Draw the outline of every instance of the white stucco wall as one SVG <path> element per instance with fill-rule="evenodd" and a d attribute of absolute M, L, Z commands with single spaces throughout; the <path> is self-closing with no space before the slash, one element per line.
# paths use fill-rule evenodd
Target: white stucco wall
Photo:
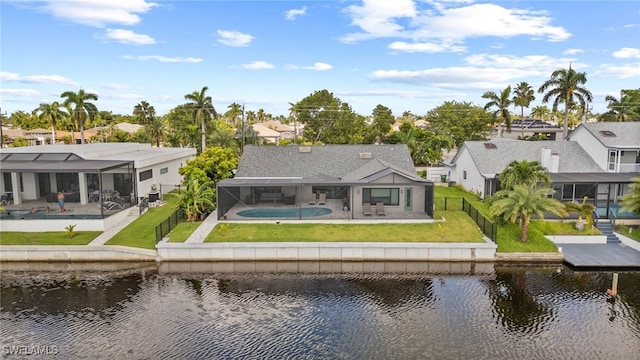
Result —
<path fill-rule="evenodd" d="M 456 162 L 456 166 L 451 169 L 451 180 L 461 185 L 469 191 L 478 192 L 483 195 L 484 194 L 485 178 L 480 173 L 467 149 L 463 148 L 459 154 Z M 466 171 L 466 179 L 464 179 L 464 171 Z"/>

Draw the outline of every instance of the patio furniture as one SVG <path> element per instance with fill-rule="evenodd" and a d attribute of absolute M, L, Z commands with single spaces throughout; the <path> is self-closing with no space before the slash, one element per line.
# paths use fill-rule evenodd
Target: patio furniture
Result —
<path fill-rule="evenodd" d="M 376 205 L 376 211 L 379 217 L 380 216 L 386 216 L 385 210 L 384 208 L 384 204 L 381 202 L 377 202 Z"/>
<path fill-rule="evenodd" d="M 320 193 L 319 196 L 318 201 L 318 205 L 326 205 L 326 193 Z"/>
<path fill-rule="evenodd" d="M 308 202 L 310 206 L 311 205 L 316 205 L 316 197 L 315 193 L 312 193 L 310 197 Z"/>
<path fill-rule="evenodd" d="M 372 216 L 373 212 L 370 203 L 366 203 L 364 204 L 363 205 L 363 212 L 364 216 Z"/>
<path fill-rule="evenodd" d="M 103 204 L 103 208 L 105 211 L 109 211 L 115 209 L 123 209 L 124 207 L 124 205 L 117 202 L 111 201 L 105 201 Z"/>

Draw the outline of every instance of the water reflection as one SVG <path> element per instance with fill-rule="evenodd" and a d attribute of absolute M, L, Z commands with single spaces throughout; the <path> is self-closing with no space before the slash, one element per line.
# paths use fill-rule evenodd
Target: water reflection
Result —
<path fill-rule="evenodd" d="M 51 344 L 59 346 L 62 358 L 90 357 L 99 358 L 258 358 L 262 359 L 299 358 L 384 359 L 393 358 L 499 359 L 528 358 L 635 358 L 640 348 L 640 272 L 620 272 L 619 300 L 615 304 L 616 316 L 611 320 L 611 304 L 607 303 L 605 291 L 611 284 L 611 272 L 576 272 L 564 267 L 478 267 L 462 264 L 432 266 L 428 264 L 267 264 L 171 264 L 154 268 L 89 271 L 80 266 L 62 271 L 33 271 L 27 268 L 9 270 L 3 266 L 0 311 L 2 345 Z M 392 272 L 397 267 L 405 271 Z"/>

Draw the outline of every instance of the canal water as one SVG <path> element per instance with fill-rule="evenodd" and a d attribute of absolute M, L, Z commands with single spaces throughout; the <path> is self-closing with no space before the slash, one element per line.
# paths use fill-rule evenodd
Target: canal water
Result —
<path fill-rule="evenodd" d="M 17 358 L 29 354 L 30 358 L 151 359 L 608 359 L 638 359 L 640 354 L 640 272 L 619 272 L 619 298 L 613 303 L 607 301 L 613 273 L 609 271 L 577 271 L 561 266 L 500 266 L 491 264 L 339 263 L 226 263 L 222 264 L 170 264 L 132 267 L 116 264 L 1 264 L 0 335 L 2 358 Z"/>

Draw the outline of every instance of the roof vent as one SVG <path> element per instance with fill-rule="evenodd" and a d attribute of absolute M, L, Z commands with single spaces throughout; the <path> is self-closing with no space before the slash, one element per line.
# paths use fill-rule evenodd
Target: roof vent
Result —
<path fill-rule="evenodd" d="M 488 149 L 497 149 L 496 144 L 487 142 L 485 143 L 484 144 L 485 148 Z"/>
<path fill-rule="evenodd" d="M 299 146 L 298 152 L 301 153 L 310 153 L 311 151 L 311 147 L 307 146 L 301 146 L 300 148 Z"/>
<path fill-rule="evenodd" d="M 362 159 L 371 159 L 372 157 L 372 153 L 368 152 L 363 152 L 359 153 L 359 158 Z"/>
<path fill-rule="evenodd" d="M 604 130 L 600 131 L 600 134 L 605 137 L 616 137 L 616 134 L 611 131 L 607 130 Z"/>

